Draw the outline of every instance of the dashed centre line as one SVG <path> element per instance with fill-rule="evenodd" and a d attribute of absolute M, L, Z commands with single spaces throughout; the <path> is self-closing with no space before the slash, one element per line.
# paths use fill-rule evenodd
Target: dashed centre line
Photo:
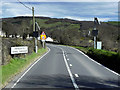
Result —
<path fill-rule="evenodd" d="M 75 81 L 75 80 L 69 66 L 67 62 L 67 59 L 66 59 L 64 50 L 61 48 L 60 49 L 62 50 L 63 54 L 64 62 L 65 60 L 66 67 L 70 76 L 72 82 L 75 89 L 75 90 L 79 90 L 79 88 Z M 67 55 L 66 54 L 66 56 L 67 56 Z"/>
<path fill-rule="evenodd" d="M 67 59 L 68 61 L 70 60 L 68 59 Z"/>
<path fill-rule="evenodd" d="M 69 65 L 72 66 L 72 64 Z"/>
<path fill-rule="evenodd" d="M 75 77 L 79 77 L 78 74 L 75 74 Z"/>

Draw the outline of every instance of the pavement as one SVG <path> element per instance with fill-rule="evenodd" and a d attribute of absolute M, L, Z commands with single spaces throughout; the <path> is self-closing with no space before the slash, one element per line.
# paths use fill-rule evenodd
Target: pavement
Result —
<path fill-rule="evenodd" d="M 80 90 L 85 89 L 91 90 L 89 89 L 106 89 L 110 90 L 111 89 L 115 90 L 120 89 L 120 75 L 113 71 L 96 62 L 84 54 L 80 51 L 74 48 L 66 46 L 56 45 L 51 44 L 47 44 L 47 46 L 49 49 L 49 50 L 45 55 L 40 58 L 35 62 L 28 68 L 23 72 L 16 76 L 13 81 L 12 81 L 4 88 L 7 89 L 12 89 L 17 88 L 21 89 L 26 88 L 30 90 L 31 88 L 32 90 L 36 89 L 40 90 L 41 89 L 66 89 Z"/>

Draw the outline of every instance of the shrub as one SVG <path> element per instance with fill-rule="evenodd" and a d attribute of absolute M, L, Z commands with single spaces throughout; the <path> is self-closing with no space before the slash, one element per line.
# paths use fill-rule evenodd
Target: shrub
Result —
<path fill-rule="evenodd" d="M 111 69 L 119 73 L 120 73 L 119 69 L 120 67 L 119 63 L 120 65 L 120 53 L 113 52 L 111 51 L 101 50 L 90 48 L 89 47 L 87 54 L 92 58 L 98 62 Z"/>

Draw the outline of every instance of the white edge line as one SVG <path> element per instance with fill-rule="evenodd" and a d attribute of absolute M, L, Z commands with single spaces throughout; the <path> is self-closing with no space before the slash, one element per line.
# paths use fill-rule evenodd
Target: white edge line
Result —
<path fill-rule="evenodd" d="M 120 76 L 120 74 L 119 74 L 116 72 L 110 69 L 99 63 L 94 60 L 85 54 L 81 51 L 75 48 L 71 47 L 69 48 L 74 48 L 72 49 L 76 50 L 85 56 L 92 61 L 101 66 L 113 73 L 119 76 Z M 69 47 L 69 46 L 68 45 L 68 47 Z"/>
<path fill-rule="evenodd" d="M 50 52 L 50 48 L 46 47 L 48 48 L 48 52 L 44 54 L 44 55 L 37 59 L 38 60 L 34 62 L 22 75 L 14 84 L 11 88 L 14 88 L 16 84 L 20 81 L 27 72 L 39 61 L 46 55 Z"/>
<path fill-rule="evenodd" d="M 77 74 L 74 75 L 77 77 L 79 77 L 79 75 Z"/>
<path fill-rule="evenodd" d="M 69 74 L 72 81 L 73 85 L 75 89 L 79 89 L 78 85 L 76 83 L 71 71 L 69 67 L 66 59 L 65 56 L 63 49 L 59 47 L 61 50 L 62 50 L 65 63 Z"/>

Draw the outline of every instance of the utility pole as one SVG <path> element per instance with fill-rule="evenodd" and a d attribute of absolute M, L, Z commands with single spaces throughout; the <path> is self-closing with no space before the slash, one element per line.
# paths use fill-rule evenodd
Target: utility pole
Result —
<path fill-rule="evenodd" d="M 32 7 L 33 20 L 33 32 L 35 36 L 34 37 L 34 50 L 37 54 L 38 50 L 37 52 L 38 49 L 37 42 L 37 37 L 35 37 L 37 33 L 36 34 L 35 26 L 35 22 L 34 11 L 34 7 Z"/>
<path fill-rule="evenodd" d="M 34 7 L 32 7 L 32 11 L 33 17 L 33 31 L 35 31 L 35 22 L 34 11 Z"/>

